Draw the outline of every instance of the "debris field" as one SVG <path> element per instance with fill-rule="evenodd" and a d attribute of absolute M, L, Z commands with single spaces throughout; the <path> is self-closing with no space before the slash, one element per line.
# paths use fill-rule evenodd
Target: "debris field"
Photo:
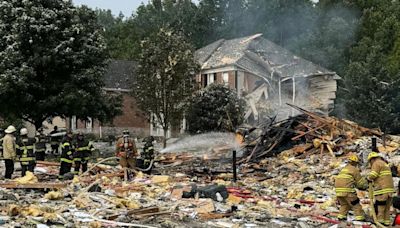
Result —
<path fill-rule="evenodd" d="M 378 150 L 386 155 L 388 160 L 397 165 L 400 160 L 399 149 L 400 137 L 388 135 L 385 141 L 380 140 L 382 134 L 379 130 L 365 128 L 349 121 L 323 116 L 295 107 L 302 114 L 277 123 L 272 119 L 266 123 L 250 130 L 240 149 L 227 146 L 214 147 L 211 151 L 198 156 L 192 152 L 159 153 L 151 176 L 138 171 L 133 171 L 129 179 L 112 158 L 90 164 L 90 170 L 68 181 L 57 181 L 59 162 L 38 162 L 35 172 L 11 181 L 0 181 L 0 224 L 5 227 L 24 227 L 28 226 L 47 227 L 243 227 L 334 227 L 340 222 L 335 219 L 338 212 L 334 189 L 334 177 L 344 165 L 346 154 L 353 151 L 365 159 L 370 150 L 371 137 L 378 137 Z M 368 215 L 368 192 L 358 192 L 364 210 Z M 355 227 L 373 227 L 370 223 L 353 222 L 350 215 L 348 225 Z M 238 156 L 236 160 L 236 182 L 233 171 L 232 150 L 238 150 Z M 368 167 L 362 167 L 363 173 L 367 172 Z"/>

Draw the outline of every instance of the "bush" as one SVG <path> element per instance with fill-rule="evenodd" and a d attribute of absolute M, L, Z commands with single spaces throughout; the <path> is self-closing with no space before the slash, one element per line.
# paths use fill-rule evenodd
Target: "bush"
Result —
<path fill-rule="evenodd" d="M 243 116 L 245 104 L 244 100 L 239 98 L 236 92 L 223 85 L 213 84 L 197 92 L 191 99 L 187 113 L 187 117 L 189 128 L 189 132 L 193 134 L 194 133 L 216 131 L 234 131 L 243 121 Z"/>

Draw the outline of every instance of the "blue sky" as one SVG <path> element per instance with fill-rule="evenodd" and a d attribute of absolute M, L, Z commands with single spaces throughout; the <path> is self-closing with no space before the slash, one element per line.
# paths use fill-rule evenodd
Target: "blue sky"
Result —
<path fill-rule="evenodd" d="M 111 9 L 114 15 L 118 15 L 120 11 L 121 12 L 126 16 L 130 16 L 132 13 L 142 2 L 146 3 L 149 1 L 147 0 L 73 0 L 73 3 L 76 4 L 80 5 L 82 4 L 87 5 L 92 8 Z"/>

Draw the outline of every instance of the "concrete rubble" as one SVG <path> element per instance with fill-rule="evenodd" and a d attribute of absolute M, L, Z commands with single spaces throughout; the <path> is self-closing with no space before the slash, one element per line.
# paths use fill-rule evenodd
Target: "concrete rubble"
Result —
<path fill-rule="evenodd" d="M 364 128 L 354 123 L 329 117 L 324 117 L 302 110 L 303 115 L 290 119 L 285 122 L 271 123 L 251 132 L 242 146 L 244 151 L 237 163 L 238 180 L 233 182 L 231 155 L 232 148 L 216 148 L 206 156 L 195 156 L 191 153 L 173 153 L 159 154 L 153 171 L 154 175 L 148 175 L 138 172 L 129 180 L 124 180 L 124 172 L 112 163 L 93 165 L 90 173 L 74 177 L 73 180 L 62 182 L 55 179 L 58 171 L 57 163 L 43 162 L 36 168 L 35 173 L 12 182 L 0 181 L 0 225 L 6 227 L 24 227 L 28 226 L 47 227 L 238 227 L 342 227 L 347 225 L 351 227 L 374 227 L 369 223 L 351 222 L 351 215 L 347 224 L 341 224 L 335 219 L 338 212 L 333 184 L 333 178 L 344 164 L 345 155 L 352 150 L 364 157 L 369 150 L 371 137 L 382 137 L 378 130 Z M 397 165 L 400 161 L 399 144 L 399 137 L 387 136 L 385 144 L 378 139 L 379 150 L 386 155 L 388 160 Z M 369 201 L 367 192 L 358 192 L 361 202 L 367 214 Z"/>

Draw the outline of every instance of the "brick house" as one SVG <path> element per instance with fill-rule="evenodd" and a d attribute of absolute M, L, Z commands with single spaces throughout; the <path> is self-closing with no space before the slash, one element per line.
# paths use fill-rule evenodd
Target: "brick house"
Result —
<path fill-rule="evenodd" d="M 149 135 L 150 131 L 150 124 L 148 119 L 142 111 L 137 106 L 134 99 L 130 93 L 130 87 L 135 77 L 135 73 L 136 63 L 132 61 L 118 60 L 112 60 L 109 64 L 108 69 L 104 76 L 105 87 L 102 89 L 108 93 L 117 93 L 123 96 L 122 115 L 115 117 L 111 123 L 100 123 L 99 121 L 90 119 L 85 121 L 77 120 L 76 117 L 67 118 L 67 128 L 76 131 L 82 131 L 86 133 L 92 133 L 102 137 L 106 135 L 118 135 L 125 129 L 130 130 L 131 134 L 140 137 Z"/>
<path fill-rule="evenodd" d="M 286 103 L 294 104 L 312 111 L 328 114 L 333 109 L 336 96 L 337 86 L 337 82 L 340 78 L 337 74 L 300 57 L 296 56 L 287 50 L 262 37 L 262 33 L 256 35 L 228 40 L 222 39 L 208 45 L 196 51 L 195 56 L 201 66 L 201 72 L 197 75 L 196 80 L 199 88 L 203 88 L 212 83 L 218 83 L 225 84 L 238 92 L 239 96 L 244 97 L 248 104 L 248 109 L 245 117 L 248 122 L 258 122 L 261 117 L 267 115 L 277 115 L 279 119 L 287 118 L 288 116 L 296 114 Z"/>

